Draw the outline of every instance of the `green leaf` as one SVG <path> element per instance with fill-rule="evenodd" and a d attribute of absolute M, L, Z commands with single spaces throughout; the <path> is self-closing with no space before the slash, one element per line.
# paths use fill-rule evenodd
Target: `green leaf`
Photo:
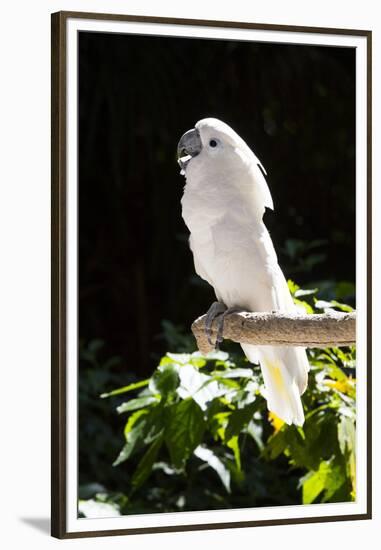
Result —
<path fill-rule="evenodd" d="M 188 398 L 167 408 L 165 436 L 166 445 L 167 445 L 173 465 L 177 468 L 183 468 L 186 462 L 194 450 L 201 442 L 205 427 L 205 423 L 201 409 L 193 399 Z"/>
<path fill-rule="evenodd" d="M 213 376 L 214 380 L 220 383 L 220 385 L 226 386 L 228 388 L 238 390 L 241 388 L 240 384 L 229 378 L 225 378 L 217 376 Z"/>
<path fill-rule="evenodd" d="M 280 454 L 284 452 L 287 447 L 287 442 L 286 438 L 285 431 L 282 430 L 270 436 L 268 440 L 263 452 L 264 457 L 270 460 L 275 460 Z"/>
<path fill-rule="evenodd" d="M 230 484 L 231 478 L 229 469 L 225 465 L 217 456 L 212 450 L 204 446 L 199 445 L 194 451 L 194 454 L 201 460 L 207 463 L 211 468 L 215 470 L 224 486 L 227 492 L 230 493 Z"/>
<path fill-rule="evenodd" d="M 146 480 L 152 472 L 154 463 L 161 447 L 163 442 L 163 437 L 161 436 L 154 441 L 148 449 L 140 461 L 132 477 L 131 482 L 133 490 L 137 490 Z"/>
<path fill-rule="evenodd" d="M 339 309 L 345 312 L 353 312 L 354 310 L 351 306 L 344 304 L 341 303 L 335 300 L 332 300 L 332 304 Z"/>
<path fill-rule="evenodd" d="M 264 447 L 263 438 L 262 440 L 263 429 L 262 425 L 258 422 L 253 420 L 251 420 L 248 425 L 246 430 L 248 434 L 252 437 L 258 446 L 259 450 L 263 451 Z"/>
<path fill-rule="evenodd" d="M 253 373 L 253 370 L 249 368 L 235 368 L 233 369 L 228 369 L 224 371 L 220 370 L 212 371 L 212 375 L 217 377 L 220 378 L 248 378 L 252 377 Z"/>
<path fill-rule="evenodd" d="M 291 464 L 301 467 L 312 469 L 317 466 L 317 460 L 315 455 L 311 455 L 308 445 L 309 441 L 305 441 L 303 430 L 294 426 L 290 426 L 285 431 L 285 438 L 289 452 Z"/>
<path fill-rule="evenodd" d="M 166 355 L 162 357 L 160 361 L 159 366 L 163 366 L 169 364 L 173 364 L 174 361 L 167 355 Z"/>
<path fill-rule="evenodd" d="M 206 355 L 206 359 L 211 360 L 213 360 L 219 362 L 223 364 L 224 363 L 229 360 L 229 355 L 228 353 L 221 350 L 215 350 L 210 352 Z"/>
<path fill-rule="evenodd" d="M 356 488 L 356 437 L 355 418 L 351 418 L 346 416 L 342 416 L 339 424 L 338 425 L 338 437 L 340 449 L 346 464 L 348 475 L 351 481 L 353 495 L 355 494 Z"/>
<path fill-rule="evenodd" d="M 300 288 L 295 282 L 290 279 L 288 279 L 287 283 L 290 293 L 294 296 L 296 291 L 300 289 Z"/>
<path fill-rule="evenodd" d="M 117 466 L 127 460 L 136 449 L 136 444 L 138 437 L 137 435 L 136 437 L 127 442 L 123 447 L 115 461 L 113 462 L 112 466 Z"/>
<path fill-rule="evenodd" d="M 87 500 L 79 500 L 78 506 L 78 510 L 81 515 L 86 518 L 98 518 L 115 517 L 121 515 L 119 507 L 116 503 L 108 503 L 100 502 L 95 499 L 91 499 Z"/>
<path fill-rule="evenodd" d="M 112 466 L 117 466 L 126 460 L 139 448 L 143 445 L 145 433 L 147 429 L 147 422 L 149 411 L 148 409 L 142 409 L 131 415 L 125 427 L 124 434 L 125 434 L 126 442 Z"/>
<path fill-rule="evenodd" d="M 354 311 L 352 307 L 348 305 L 344 304 L 341 303 L 335 300 L 328 301 L 320 300 L 315 300 L 315 307 L 319 309 L 336 308 L 342 310 L 340 311 L 348 312 L 352 312 Z"/>
<path fill-rule="evenodd" d="M 117 466 L 129 458 L 134 453 L 145 445 L 149 444 L 162 434 L 164 428 L 163 417 L 162 419 L 163 410 L 162 406 L 158 405 L 150 409 L 141 409 L 132 414 L 126 424 L 124 431 L 126 442 L 119 455 L 113 464 L 113 466 Z"/>
<path fill-rule="evenodd" d="M 103 398 L 122 394 L 142 387 L 148 385 L 150 379 L 145 379 L 147 380 L 140 381 L 114 390 L 110 392 L 101 394 L 100 397 Z"/>
<path fill-rule="evenodd" d="M 167 355 L 172 361 L 173 362 L 183 365 L 189 363 L 191 360 L 191 354 L 187 353 L 172 353 L 168 352 Z"/>
<path fill-rule="evenodd" d="M 343 350 L 344 349 L 334 347 L 332 349 L 335 354 L 340 360 L 343 364 L 344 367 L 349 367 L 353 368 L 356 366 L 356 362 L 351 352 L 347 353 Z"/>
<path fill-rule="evenodd" d="M 215 439 L 219 438 L 221 441 L 225 441 L 225 430 L 228 423 L 228 418 L 232 413 L 229 411 L 223 411 L 210 415 L 209 420 L 209 427 L 210 431 Z"/>
<path fill-rule="evenodd" d="M 319 290 L 316 288 L 312 289 L 297 289 L 294 294 L 295 297 L 298 298 L 304 296 L 315 294 Z"/>
<path fill-rule="evenodd" d="M 241 455 L 240 456 L 239 440 L 238 435 L 235 435 L 237 436 L 233 436 L 227 443 L 227 445 L 233 452 L 234 456 L 237 470 L 237 474 L 238 473 L 240 478 L 242 479 Z"/>
<path fill-rule="evenodd" d="M 327 477 L 331 467 L 329 461 L 321 461 L 318 471 L 313 471 L 304 476 L 301 481 L 303 489 L 302 491 L 303 497 L 303 504 L 310 504 L 315 501 L 315 500 L 324 489 L 325 487 Z"/>
<path fill-rule="evenodd" d="M 152 393 L 158 393 L 164 396 L 174 392 L 178 386 L 179 382 L 178 367 L 172 363 L 167 363 L 167 364 L 159 366 L 155 371 L 149 383 L 149 387 Z"/>
<path fill-rule="evenodd" d="M 225 439 L 228 441 L 232 437 L 240 434 L 245 426 L 252 420 L 257 404 L 254 400 L 254 402 L 245 407 L 241 409 L 237 409 L 233 411 L 229 418 L 227 426 L 225 432 Z"/>
<path fill-rule="evenodd" d="M 186 399 L 192 397 L 196 403 L 200 406 L 202 410 L 207 410 L 207 404 L 217 397 L 225 394 L 229 390 L 220 386 L 216 380 L 209 376 L 200 372 L 197 368 L 189 364 L 187 364 L 179 368 L 180 384 L 177 390 L 178 395 L 183 399 Z"/>
<path fill-rule="evenodd" d="M 304 308 L 303 309 L 309 314 L 313 314 L 314 312 L 313 307 L 312 309 L 311 305 L 306 302 L 294 297 L 294 303 L 299 306 Z"/>
<path fill-rule="evenodd" d="M 320 462 L 318 470 L 308 473 L 301 481 L 303 489 L 303 504 L 310 504 L 315 501 L 320 494 L 324 491 L 325 493 L 322 498 L 322 502 L 330 501 L 334 495 L 342 486 L 345 481 L 345 477 L 342 469 L 339 464 L 336 464 L 331 460 Z"/>
<path fill-rule="evenodd" d="M 236 405 L 236 407 L 242 409 L 248 405 L 254 402 L 258 397 L 255 392 L 250 388 L 248 392 L 246 389 L 238 389 L 238 391 L 235 391 L 230 400 L 232 404 Z M 243 387 L 240 383 L 239 388 Z M 231 380 L 228 381 L 231 382 Z"/>
<path fill-rule="evenodd" d="M 149 415 L 147 419 L 147 428 L 144 435 L 144 444 L 150 444 L 154 440 L 160 435 L 162 434 L 165 428 L 165 408 L 160 402 L 160 404 L 150 409 Z"/>
<path fill-rule="evenodd" d="M 140 425 L 142 422 L 146 422 L 146 418 L 142 418 L 149 414 L 149 409 L 145 409 L 137 411 L 130 416 L 125 426 L 124 430 L 124 434 L 127 440 L 129 434 L 135 426 L 136 429 L 136 424 Z"/>
<path fill-rule="evenodd" d="M 168 352 L 160 361 L 160 365 L 165 365 L 169 363 L 179 365 L 192 364 L 197 367 L 200 368 L 206 365 L 207 362 L 205 357 L 199 352 L 195 352 L 191 354 L 189 353 L 179 353 L 177 354 Z"/>
<path fill-rule="evenodd" d="M 198 355 L 198 352 L 196 352 L 192 354 L 191 358 L 190 363 L 198 368 L 200 368 L 204 367 L 207 363 L 207 362 L 204 356 Z"/>
<path fill-rule="evenodd" d="M 351 453 L 355 453 L 356 445 L 356 439 L 355 420 L 346 416 L 342 416 L 338 425 L 338 438 L 341 452 L 345 457 L 347 452 Z"/>
<path fill-rule="evenodd" d="M 328 373 L 330 377 L 336 380 L 341 382 L 345 382 L 348 378 L 341 368 L 339 367 L 335 364 L 331 364 L 329 365 L 328 366 Z"/>
<path fill-rule="evenodd" d="M 332 465 L 326 479 L 325 492 L 321 502 L 330 502 L 335 501 L 334 495 L 342 488 L 345 482 L 345 476 L 344 469 L 338 464 Z"/>
<path fill-rule="evenodd" d="M 147 396 L 145 397 L 141 397 L 134 399 L 128 401 L 124 403 L 117 407 L 117 412 L 120 414 L 126 412 L 135 410 L 140 409 L 144 407 L 153 403 L 158 403 L 158 398 L 151 396 Z"/>
<path fill-rule="evenodd" d="M 320 300 L 316 300 L 315 298 L 315 307 L 318 309 L 323 309 L 332 308 L 333 304 L 334 303 L 330 301 Z"/>

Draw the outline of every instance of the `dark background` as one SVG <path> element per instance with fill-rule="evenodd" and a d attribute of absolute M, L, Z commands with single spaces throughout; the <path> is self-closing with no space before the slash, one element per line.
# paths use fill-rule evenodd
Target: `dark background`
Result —
<path fill-rule="evenodd" d="M 206 311 L 214 297 L 213 290 L 195 275 L 180 203 L 184 181 L 176 161 L 176 147 L 180 136 L 200 119 L 209 116 L 220 118 L 233 127 L 254 151 L 266 168 L 276 210 L 266 213 L 265 218 L 285 275 L 303 286 L 319 286 L 322 296 L 354 302 L 355 236 L 355 167 L 354 142 L 355 106 L 355 49 L 139 36 L 80 32 L 79 46 L 79 332 L 83 343 L 99 337 L 105 342 L 104 353 L 121 357 L 120 372 L 145 376 L 152 372 L 157 360 L 168 348 L 168 333 L 174 325 L 188 334 L 192 320 Z"/>

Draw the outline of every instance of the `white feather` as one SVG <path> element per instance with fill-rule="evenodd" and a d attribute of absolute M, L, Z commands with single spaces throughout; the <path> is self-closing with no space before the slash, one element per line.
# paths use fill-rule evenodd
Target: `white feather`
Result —
<path fill-rule="evenodd" d="M 271 239 L 262 219 L 266 207 L 273 208 L 272 198 L 265 179 L 259 167 L 259 161 L 243 140 L 227 125 L 216 119 L 203 119 L 196 124 L 203 144 L 202 152 L 189 162 L 186 169 L 186 183 L 182 200 L 182 215 L 191 233 L 190 244 L 193 253 L 196 272 L 214 288 L 218 300 L 230 307 L 240 307 L 249 311 L 294 311 L 295 307 L 279 264 Z M 305 421 L 300 397 L 307 385 L 308 360 L 304 348 L 254 346 L 243 344 L 242 348 L 249 360 L 255 362 L 259 360 L 263 374 L 269 409 L 286 422 L 300 425 Z M 218 147 L 211 148 L 208 144 L 211 139 L 218 140 Z"/>

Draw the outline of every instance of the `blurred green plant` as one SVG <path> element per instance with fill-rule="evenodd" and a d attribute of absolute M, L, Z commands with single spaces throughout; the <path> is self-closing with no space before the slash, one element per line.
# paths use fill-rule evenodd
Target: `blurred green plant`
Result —
<path fill-rule="evenodd" d="M 284 271 L 293 276 L 297 276 L 298 278 L 307 277 L 304 287 L 308 290 L 315 287 L 319 288 L 319 294 L 322 299 L 327 300 L 341 300 L 354 306 L 355 304 L 355 284 L 347 280 L 342 280 L 336 281 L 331 279 L 327 280 L 315 279 L 313 275 L 316 267 L 326 263 L 328 259 L 328 241 L 325 239 L 305 240 L 293 238 L 285 239 L 283 246 L 280 249 L 281 264 Z"/>
<path fill-rule="evenodd" d="M 327 258 L 327 254 L 323 248 L 327 243 L 326 239 L 305 240 L 293 238 L 285 239 L 284 245 L 281 251 L 290 263 L 290 268 L 287 272 L 299 273 L 302 272 L 309 272 L 317 265 L 325 262 Z"/>
<path fill-rule="evenodd" d="M 126 470 L 125 483 L 119 490 L 123 494 L 96 489 L 89 493 L 90 499 L 81 499 L 81 510 L 84 515 L 96 514 L 96 506 L 112 505 L 105 513 L 125 514 L 155 511 L 171 511 L 269 505 L 352 501 L 355 497 L 355 424 L 356 418 L 355 347 L 345 348 L 310 349 L 308 353 L 311 368 L 308 388 L 303 397 L 306 419 L 303 427 L 289 426 L 267 410 L 260 367 L 249 363 L 241 353 L 218 351 L 204 356 L 199 353 L 167 353 L 161 360 L 151 377 L 103 394 L 102 398 L 118 399 L 117 411 L 119 415 L 128 415 L 124 425 L 124 443 L 113 465 Z M 303 290 L 290 280 L 289 287 L 298 306 L 309 313 L 337 309 L 348 311 L 353 308 L 335 301 L 323 301 L 316 298 L 316 289 Z M 171 339 L 175 329 L 170 326 Z M 91 499 L 91 507 L 85 507 Z"/>
<path fill-rule="evenodd" d="M 111 465 L 116 448 L 120 441 L 120 430 L 121 426 L 119 420 L 105 401 L 99 399 L 99 394 L 107 388 L 112 388 L 128 381 L 136 380 L 135 375 L 126 373 L 126 369 L 119 357 L 115 356 L 108 358 L 104 340 L 95 339 L 86 343 L 81 339 L 79 343 L 79 379 L 78 396 L 79 418 L 79 476 L 80 486 L 84 488 L 86 496 L 90 486 L 93 494 L 97 485 L 93 483 L 95 479 L 98 484 L 116 487 L 120 484 L 121 476 Z"/>

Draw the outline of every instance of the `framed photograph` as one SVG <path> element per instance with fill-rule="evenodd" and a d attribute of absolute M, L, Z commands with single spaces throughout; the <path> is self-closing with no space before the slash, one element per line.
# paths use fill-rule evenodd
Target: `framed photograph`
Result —
<path fill-rule="evenodd" d="M 52 15 L 52 536 L 66 538 L 366 519 L 371 517 L 371 31 L 87 13 L 61 12 Z"/>

